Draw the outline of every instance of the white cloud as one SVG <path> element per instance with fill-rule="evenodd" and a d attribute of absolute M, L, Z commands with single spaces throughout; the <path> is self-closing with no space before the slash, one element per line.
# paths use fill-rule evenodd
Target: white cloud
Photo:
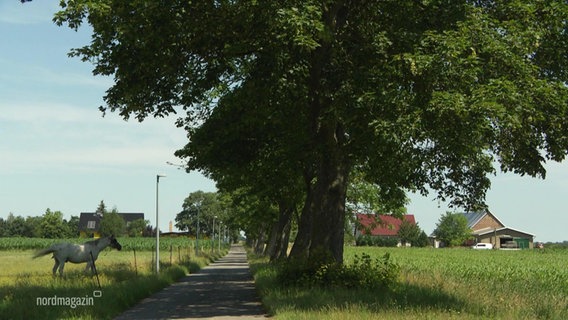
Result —
<path fill-rule="evenodd" d="M 81 107 L 48 103 L 40 105 L 21 105 L 8 107 L 0 105 L 0 173 L 28 172 L 50 169 L 89 170 L 96 171 L 103 168 L 155 166 L 173 158 L 173 153 L 185 144 L 185 131 L 174 126 L 174 119 L 149 119 L 141 124 L 134 121 L 126 122 L 114 114 L 108 114 L 104 119 L 96 107 Z"/>

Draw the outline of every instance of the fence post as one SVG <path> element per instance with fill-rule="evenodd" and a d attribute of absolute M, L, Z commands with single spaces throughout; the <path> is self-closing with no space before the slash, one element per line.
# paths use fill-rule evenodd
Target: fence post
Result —
<path fill-rule="evenodd" d="M 134 256 L 135 272 L 136 275 L 138 275 L 137 270 L 137 265 L 136 252 L 135 248 L 133 248 Z"/>
<path fill-rule="evenodd" d="M 152 247 L 152 257 L 151 261 L 152 260 L 151 269 L 152 273 L 154 271 L 154 267 L 155 263 L 154 257 L 155 247 Z"/>

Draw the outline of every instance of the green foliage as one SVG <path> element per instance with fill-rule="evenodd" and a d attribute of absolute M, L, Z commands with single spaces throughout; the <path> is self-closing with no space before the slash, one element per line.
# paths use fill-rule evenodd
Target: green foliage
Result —
<path fill-rule="evenodd" d="M 78 237 L 79 235 L 79 223 L 80 219 L 79 216 L 71 216 L 71 217 L 67 223 L 69 231 L 69 233 L 68 237 Z"/>
<path fill-rule="evenodd" d="M 331 262 L 320 264 L 316 264 L 312 261 L 295 259 L 289 261 L 281 262 L 278 266 L 278 282 L 285 286 L 305 286 L 309 287 L 314 286 L 329 288 L 339 287 L 346 288 L 362 288 L 371 290 L 392 289 L 398 281 L 400 274 L 400 267 L 395 263 L 391 261 L 389 254 L 385 254 L 382 258 L 378 258 L 372 259 L 368 254 L 362 254 L 361 257 L 356 256 L 354 262 L 348 265 Z"/>
<path fill-rule="evenodd" d="M 359 246 L 367 246 L 390 247 L 395 247 L 399 244 L 399 239 L 396 237 L 385 237 L 365 235 L 360 235 L 356 240 L 356 245 Z"/>
<path fill-rule="evenodd" d="M 29 236 L 30 233 L 33 232 L 32 228 L 28 227 L 24 218 L 20 216 L 15 216 L 11 213 L 7 216 L 5 227 L 6 225 L 5 235 L 9 237 L 18 236 Z"/>
<path fill-rule="evenodd" d="M 437 239 L 443 242 L 448 246 L 458 246 L 463 245 L 465 241 L 471 237 L 471 230 L 467 226 L 467 220 L 464 215 L 457 213 L 448 212 L 440 218 L 438 223 L 436 224 L 436 228 L 433 232 Z"/>
<path fill-rule="evenodd" d="M 429 245 L 428 237 L 424 231 L 419 227 L 418 223 L 413 224 L 407 221 L 408 220 L 403 220 L 398 231 L 397 235 L 400 239 L 403 245 L 406 244 L 411 244 L 411 246 L 420 247 L 424 247 Z"/>
<path fill-rule="evenodd" d="M 223 209 L 216 192 L 206 192 L 199 190 L 200 191 L 192 192 L 184 201 L 182 207 L 182 211 L 177 214 L 175 218 L 175 226 L 181 230 L 186 231 L 193 235 L 196 234 L 198 222 L 199 222 L 199 237 L 202 238 L 205 236 L 211 236 L 213 229 L 213 220 L 216 220 L 216 223 L 226 218 L 226 214 Z"/>
<path fill-rule="evenodd" d="M 430 245 L 430 241 L 428 235 L 423 231 L 421 231 L 417 239 L 412 242 L 412 246 L 419 247 L 426 247 Z"/>
<path fill-rule="evenodd" d="M 124 220 L 118 213 L 116 209 L 114 209 L 110 212 L 105 212 L 100 222 L 100 227 L 99 232 L 104 236 L 114 235 L 118 237 L 125 233 L 126 225 Z"/>
<path fill-rule="evenodd" d="M 68 237 L 70 232 L 69 227 L 63 219 L 63 214 L 59 211 L 53 212 L 48 208 L 39 223 L 37 227 L 37 237 L 53 239 L 60 239 Z"/>
<path fill-rule="evenodd" d="M 298 237 L 318 237 L 305 242 L 323 244 L 340 259 L 346 187 L 353 167 L 361 168 L 367 181 L 378 185 L 387 203 L 400 203 L 406 191 L 436 192 L 438 198 L 468 209 L 482 207 L 496 161 L 504 171 L 545 177 L 544 161 L 560 161 L 566 158 L 568 121 L 568 61 L 566 57 L 568 5 L 564 0 L 488 1 L 247 1 L 187 2 L 109 1 L 74 0 L 65 2 L 53 21 L 74 29 L 87 22 L 94 32 L 88 44 L 70 53 L 94 64 L 93 74 L 113 77 L 114 85 L 106 91 L 104 111 L 118 112 L 123 118 L 163 117 L 181 112 L 177 125 L 186 129 L 191 140 L 177 155 L 188 160 L 188 168 L 201 170 L 219 182 L 268 197 L 273 204 L 287 187 L 297 190 L 288 199 L 301 199 L 296 193 L 303 182 L 307 222 L 300 222 Z"/>
<path fill-rule="evenodd" d="M 148 220 L 141 219 L 137 219 L 137 220 L 132 221 L 128 224 L 127 228 L 127 232 L 129 237 L 141 237 L 149 224 Z"/>
<path fill-rule="evenodd" d="M 66 238 L 70 238 L 78 236 L 78 226 L 79 218 L 73 215 L 69 221 L 63 220 L 63 213 L 59 211 L 52 211 L 48 208 L 42 216 L 29 216 L 25 218 L 21 216 L 15 216 L 11 212 L 6 220 L 0 218 L 0 237 L 25 237 L 36 238 L 40 237 L 45 238 L 57 238 L 61 239 Z"/>

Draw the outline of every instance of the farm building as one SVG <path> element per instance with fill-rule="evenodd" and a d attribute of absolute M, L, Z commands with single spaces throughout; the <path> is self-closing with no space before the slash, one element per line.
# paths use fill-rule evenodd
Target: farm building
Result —
<path fill-rule="evenodd" d="M 534 235 L 506 226 L 492 213 L 488 210 L 480 212 L 473 212 L 461 213 L 467 220 L 467 225 L 472 231 L 473 240 L 467 245 L 471 245 L 477 243 L 491 243 L 495 249 L 532 249 L 534 244 Z M 438 247 L 439 243 L 434 240 L 434 246 Z"/>
<path fill-rule="evenodd" d="M 463 213 L 468 222 L 468 227 L 473 231 L 473 235 L 476 243 L 489 243 L 493 244 L 494 248 L 499 248 L 503 249 L 510 248 L 519 248 L 524 249 L 528 248 L 533 249 L 533 243 L 534 235 L 505 226 L 499 219 L 488 210 L 481 212 L 475 212 Z"/>
<path fill-rule="evenodd" d="M 356 214 L 357 222 L 357 226 L 355 229 L 355 239 L 362 235 L 367 235 L 375 237 L 392 238 L 396 238 L 401 224 L 405 220 L 412 224 L 416 224 L 414 215 L 409 214 L 405 215 L 400 219 L 390 215 L 361 214 Z M 400 241 L 397 246 L 401 246 Z"/>
<path fill-rule="evenodd" d="M 91 237 L 98 238 L 102 236 L 99 232 L 100 226 L 100 222 L 102 218 L 100 214 L 92 212 L 81 212 L 79 220 L 79 231 L 81 237 Z M 140 219 L 144 219 L 144 213 L 118 213 L 118 215 L 124 219 L 127 226 L 131 222 Z"/>

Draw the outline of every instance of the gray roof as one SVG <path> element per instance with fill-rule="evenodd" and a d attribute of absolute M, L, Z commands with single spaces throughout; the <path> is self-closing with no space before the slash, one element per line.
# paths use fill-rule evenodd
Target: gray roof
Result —
<path fill-rule="evenodd" d="M 467 227 L 471 229 L 474 226 L 486 215 L 486 212 L 467 212 L 465 213 L 461 213 L 466 217 L 467 221 Z"/>
<path fill-rule="evenodd" d="M 484 217 L 488 214 L 490 214 L 500 225 L 505 226 L 499 219 L 488 210 L 484 211 L 478 212 L 472 212 L 460 213 L 465 216 L 467 220 L 467 224 L 468 228 L 473 229 L 474 226 Z"/>

